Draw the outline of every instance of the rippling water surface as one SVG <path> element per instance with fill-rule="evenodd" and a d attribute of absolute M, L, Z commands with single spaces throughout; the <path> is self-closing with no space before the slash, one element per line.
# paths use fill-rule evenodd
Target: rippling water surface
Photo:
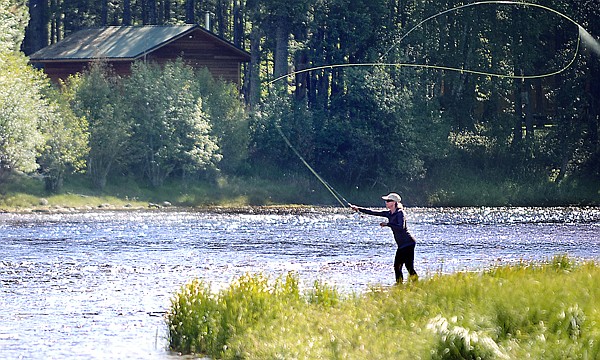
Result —
<path fill-rule="evenodd" d="M 74 214 L 0 214 L 0 359 L 27 358 L 114 358 L 167 359 L 175 356 L 166 350 L 166 328 L 163 317 L 173 293 L 191 278 L 203 278 L 217 289 L 246 272 L 261 272 L 276 276 L 292 271 L 298 273 L 302 283 L 310 286 L 315 279 L 326 281 L 344 291 L 363 291 L 373 284 L 391 284 L 394 278 L 392 266 L 395 246 L 390 230 L 378 226 L 381 218 L 359 215 L 340 209 L 315 209 L 293 214 L 214 213 L 178 211 L 118 212 L 90 212 Z M 495 265 L 528 260 L 546 260 L 560 253 L 583 259 L 600 260 L 600 208 L 477 208 L 445 209 L 409 208 L 407 212 L 409 229 L 417 239 L 415 266 L 422 278 L 437 273 L 478 270 Z"/>

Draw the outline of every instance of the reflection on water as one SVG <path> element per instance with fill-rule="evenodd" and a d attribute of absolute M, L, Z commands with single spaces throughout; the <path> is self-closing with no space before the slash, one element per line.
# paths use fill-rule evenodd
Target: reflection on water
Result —
<path fill-rule="evenodd" d="M 343 209 L 316 209 L 294 214 L 276 214 L 181 212 L 96 212 L 73 214 L 0 214 L 0 358 L 171 358 L 166 349 L 166 330 L 162 316 L 168 307 L 170 297 L 182 284 L 194 277 L 205 279 L 217 289 L 246 272 L 262 272 L 276 276 L 292 271 L 297 272 L 303 284 L 311 285 L 314 280 L 326 281 L 344 291 L 362 291 L 375 284 L 391 284 L 394 278 L 392 264 L 395 246 L 389 229 L 378 227 L 379 218 L 359 215 Z M 407 209 L 410 229 L 417 239 L 416 268 L 422 277 L 437 273 L 477 270 L 498 264 L 512 263 L 524 260 L 546 260 L 559 253 L 585 259 L 600 259 L 600 208 L 505 208 Z"/>

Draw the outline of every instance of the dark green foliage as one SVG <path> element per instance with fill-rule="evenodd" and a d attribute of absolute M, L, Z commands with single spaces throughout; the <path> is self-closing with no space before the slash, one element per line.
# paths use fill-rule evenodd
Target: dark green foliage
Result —
<path fill-rule="evenodd" d="M 598 181 L 576 181 L 598 172 L 598 114 L 594 109 L 594 120 L 588 120 L 595 98 L 583 94 L 588 77 L 583 74 L 594 69 L 579 54 L 580 61 L 560 76 L 526 81 L 490 77 L 450 71 L 399 69 L 391 66 L 353 67 L 318 69 L 294 78 L 300 86 L 294 90 L 302 105 L 290 104 L 280 92 L 264 97 L 260 115 L 263 129 L 269 129 L 269 120 L 279 124 L 303 156 L 331 183 L 348 188 L 368 188 L 406 192 L 419 202 L 438 205 L 515 204 L 544 204 L 578 202 L 587 197 L 591 203 L 598 201 Z M 532 7 L 492 4 L 468 8 L 432 19 L 406 37 L 402 37 L 417 21 L 461 4 L 451 2 L 391 6 L 377 1 L 364 8 L 363 3 L 331 0 L 316 4 L 309 35 L 297 51 L 305 58 L 302 67 L 336 64 L 364 65 L 373 62 L 437 65 L 503 74 L 540 74 L 558 70 L 568 64 L 576 49 L 577 28 L 553 12 Z M 255 143 L 264 143 L 264 150 L 252 153 L 279 167 L 282 174 L 295 166 L 289 150 L 282 158 L 276 131 L 255 133 Z M 576 201 L 573 188 L 590 189 Z M 568 14 L 573 9 L 558 2 L 555 8 Z"/>
<path fill-rule="evenodd" d="M 463 2 L 391 2 L 386 0 L 260 1 L 186 2 L 186 6 L 149 1 L 123 9 L 115 2 L 66 1 L 31 11 L 32 21 L 25 41 L 30 49 L 42 43 L 51 43 L 79 28 L 109 24 L 176 23 L 188 18 L 202 18 L 203 14 L 189 14 L 184 11 L 213 11 L 213 30 L 247 50 L 251 46 L 254 63 L 242 68 L 244 82 L 239 90 L 249 103 L 240 102 L 238 90 L 211 78 L 207 71 L 195 75 L 179 65 L 171 65 L 165 71 L 139 65 L 127 88 L 108 69 L 91 68 L 80 80 L 72 111 L 89 122 L 89 155 L 86 169 L 96 187 L 103 188 L 109 179 L 133 175 L 157 186 L 173 178 L 211 180 L 224 176 L 262 177 L 268 179 L 292 177 L 300 182 L 313 182 L 313 177 L 279 135 L 278 126 L 299 152 L 334 188 L 374 192 L 400 191 L 415 203 L 427 205 L 544 205 L 600 202 L 600 85 L 599 54 L 588 43 L 579 43 L 577 26 L 554 12 L 521 4 L 483 4 L 445 13 Z M 598 37 L 600 3 L 581 0 L 551 1 L 542 4 L 573 18 L 594 37 Z M 20 1 L 3 1 L 4 47 L 15 50 L 23 36 L 24 15 Z M 533 75 L 555 72 L 570 64 L 567 70 L 549 77 L 522 79 L 501 78 L 437 68 L 416 68 L 411 65 L 451 67 L 503 75 Z M 30 171 L 36 169 L 31 156 L 17 167 Z M 269 81 L 292 70 L 314 69 L 291 75 L 273 83 Z M 28 147 L 40 143 L 39 138 L 26 140 Z M 200 151 L 199 143 L 219 146 Z M 431 16 L 431 20 L 413 29 L 419 22 Z M 197 127 L 200 121 L 207 126 L 203 131 Z"/>

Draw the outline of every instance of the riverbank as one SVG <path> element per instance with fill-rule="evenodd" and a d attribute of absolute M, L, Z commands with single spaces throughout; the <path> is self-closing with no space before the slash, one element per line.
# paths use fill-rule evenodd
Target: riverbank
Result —
<path fill-rule="evenodd" d="M 85 178 L 81 177 L 73 181 L 65 183 L 63 189 L 57 193 L 46 192 L 42 179 L 23 175 L 14 175 L 0 186 L 0 211 L 9 212 L 59 212 L 84 211 L 105 209 L 114 210 L 185 208 L 217 208 L 291 207 L 317 205 L 330 206 L 339 204 L 322 188 L 314 187 L 310 184 L 301 184 L 297 182 L 288 182 L 284 185 L 259 179 L 223 178 L 216 182 L 199 182 L 192 184 L 181 181 L 170 182 L 159 188 L 145 187 L 130 179 L 123 179 L 115 183 L 110 183 L 102 190 L 90 188 Z"/>
<path fill-rule="evenodd" d="M 205 283 L 195 280 L 183 286 L 173 298 L 167 317 L 170 348 L 185 353 L 197 353 L 224 359 L 246 358 L 259 359 L 290 358 L 325 359 L 352 358 L 513 359 L 530 358 L 535 359 L 600 358 L 600 346 L 597 342 L 600 307 L 595 300 L 600 296 L 600 269 L 595 262 L 576 263 L 565 256 L 558 256 L 545 263 L 523 263 L 513 266 L 495 268 L 484 272 L 460 273 L 434 277 L 389 288 L 375 288 L 363 294 L 341 295 L 336 289 L 318 282 L 310 289 L 301 291 L 293 274 L 273 280 L 261 275 L 245 275 L 217 294 L 213 294 Z"/>
<path fill-rule="evenodd" d="M 40 212 L 44 213 L 86 211 L 104 209 L 117 210 L 162 209 L 175 207 L 182 208 L 226 208 L 230 210 L 242 208 L 284 208 L 310 206 L 342 206 L 323 185 L 314 179 L 295 176 L 277 180 L 252 177 L 221 177 L 216 181 L 198 182 L 172 181 L 159 188 L 146 187 L 131 179 L 125 178 L 109 184 L 102 190 L 91 189 L 85 177 L 72 178 L 59 193 L 46 192 L 42 178 L 20 175 L 14 175 L 0 186 L 0 212 Z M 470 181 L 450 181 L 443 189 L 420 184 L 404 184 L 394 191 L 402 193 L 405 206 L 461 207 L 466 206 L 589 206 L 600 204 L 600 192 L 591 184 L 584 186 L 547 184 L 535 186 L 500 183 L 494 184 L 471 179 Z M 340 189 L 348 201 L 367 206 L 379 205 L 380 195 L 389 192 L 389 188 L 375 187 L 366 188 Z"/>
<path fill-rule="evenodd" d="M 76 181 L 67 182 L 59 193 L 50 193 L 46 191 L 42 180 L 38 178 L 25 176 L 15 176 L 0 187 L 0 211 L 23 213 L 33 212 L 48 213 L 59 213 L 98 210 L 188 209 L 236 212 L 290 212 L 315 206 L 336 207 L 342 206 L 321 184 L 312 182 L 306 179 L 282 180 L 278 182 L 255 178 L 221 178 L 216 182 L 199 182 L 192 184 L 181 181 L 173 181 L 159 188 L 145 187 L 132 180 L 123 179 L 116 183 L 111 183 L 101 190 L 90 189 L 85 178 L 80 178 Z M 364 201 L 378 199 L 381 195 L 379 190 L 358 193 L 352 198 Z"/>

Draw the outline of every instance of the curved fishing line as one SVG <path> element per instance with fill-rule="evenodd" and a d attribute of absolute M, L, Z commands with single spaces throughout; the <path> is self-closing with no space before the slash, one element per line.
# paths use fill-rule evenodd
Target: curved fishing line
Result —
<path fill-rule="evenodd" d="M 276 82 L 295 75 L 319 70 L 350 67 L 411 67 L 415 68 L 443 70 L 506 79 L 536 79 L 558 75 L 571 67 L 574 63 L 579 53 L 582 32 L 586 33 L 585 29 L 574 20 L 559 11 L 543 5 L 519 1 L 495 0 L 481 1 L 462 5 L 439 12 L 421 21 L 414 26 L 389 48 L 379 59 L 382 59 L 412 32 L 427 22 L 435 18 L 451 12 L 470 7 L 495 4 L 499 5 L 522 6 L 539 8 L 557 15 L 567 20 L 577 26 L 578 32 L 576 48 L 570 61 L 562 68 L 552 72 L 540 74 L 528 75 L 522 75 L 495 73 L 496 72 L 474 70 L 449 66 L 409 63 L 389 63 L 383 62 L 361 63 L 350 63 L 332 64 L 312 67 L 291 72 L 268 81 L 265 85 L 269 86 Z M 279 124 L 276 122 L 275 127 L 288 146 L 302 162 L 344 208 L 349 203 L 346 199 L 322 178 L 308 163 L 290 142 L 283 132 Z"/>

